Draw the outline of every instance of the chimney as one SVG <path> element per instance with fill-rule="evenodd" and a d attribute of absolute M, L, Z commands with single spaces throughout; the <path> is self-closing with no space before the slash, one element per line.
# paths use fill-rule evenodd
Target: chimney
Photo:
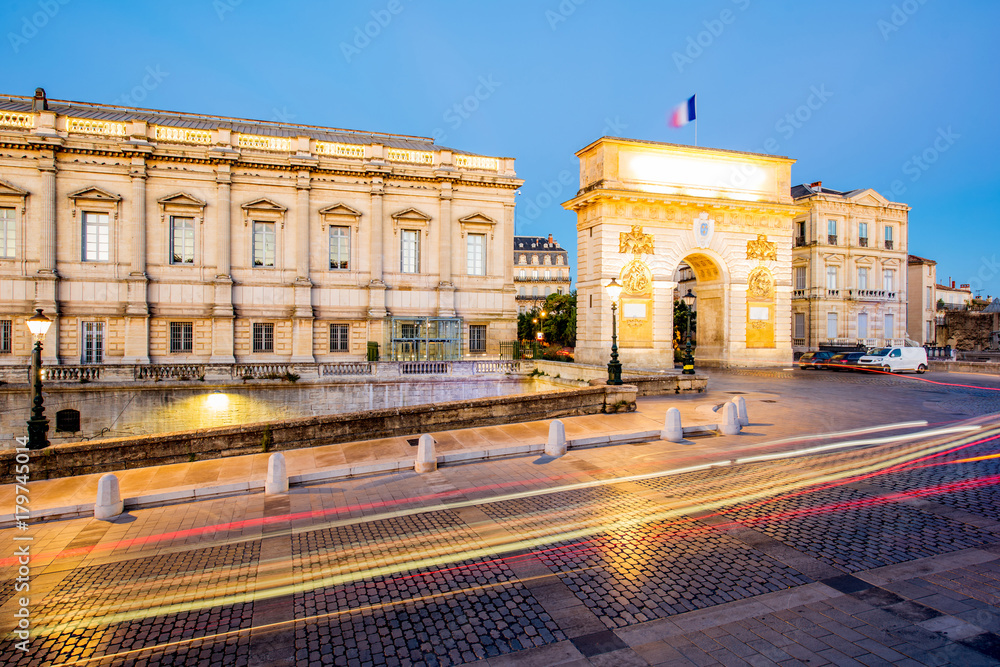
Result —
<path fill-rule="evenodd" d="M 548 243 L 551 244 L 553 243 L 553 237 L 551 233 L 549 233 L 548 238 Z"/>
<path fill-rule="evenodd" d="M 953 290 L 955 287 L 955 281 L 953 280 L 949 277 L 950 285 L 950 286 Z"/>
<path fill-rule="evenodd" d="M 40 87 L 37 87 L 32 102 L 32 112 L 36 112 L 48 110 L 46 95 L 44 89 Z"/>
<path fill-rule="evenodd" d="M 964 290 L 971 291 L 971 285 L 969 284 L 962 284 L 961 283 L 960 288 Z"/>
<path fill-rule="evenodd" d="M 822 181 L 817 181 L 810 184 L 809 187 L 815 191 L 818 192 L 822 189 Z"/>

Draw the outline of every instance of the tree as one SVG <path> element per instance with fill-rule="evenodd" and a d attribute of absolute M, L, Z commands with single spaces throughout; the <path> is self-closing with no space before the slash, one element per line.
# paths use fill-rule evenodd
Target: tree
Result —
<path fill-rule="evenodd" d="M 546 314 L 540 321 L 545 340 L 550 345 L 575 347 L 576 337 L 576 321 L 577 317 L 576 302 L 577 296 L 575 290 L 569 294 L 550 294 L 546 299 L 543 309 Z"/>

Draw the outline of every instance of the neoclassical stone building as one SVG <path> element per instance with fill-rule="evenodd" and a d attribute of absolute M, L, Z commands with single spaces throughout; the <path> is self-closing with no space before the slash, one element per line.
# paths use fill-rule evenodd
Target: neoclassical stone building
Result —
<path fill-rule="evenodd" d="M 517 300 L 519 313 L 525 313 L 541 307 L 550 294 L 566 294 L 570 292 L 571 283 L 568 253 L 550 233 L 547 238 L 534 236 L 515 236 L 513 254 L 512 258 L 515 284 L 517 288 Z"/>
<path fill-rule="evenodd" d="M 792 318 L 793 340 L 796 350 L 817 349 L 820 344 L 881 346 L 890 342 L 901 344 L 907 337 L 907 238 L 909 205 L 889 201 L 871 188 L 843 192 L 823 187 L 821 181 L 807 185 L 795 185 L 791 192 L 795 202 L 807 209 L 794 219 Z M 919 339 L 920 331 L 911 331 L 909 337 Z"/>
<path fill-rule="evenodd" d="M 299 362 L 362 359 L 372 341 L 380 346 L 383 359 L 432 359 L 498 352 L 498 342 L 516 338 L 517 302 L 509 251 L 514 244 L 515 160 L 464 154 L 416 137 L 49 100 L 39 90 L 34 98 L 0 97 L 0 363 L 27 363 L 31 341 L 23 320 L 39 307 L 55 321 L 45 343 L 46 364 L 283 361 Z"/>

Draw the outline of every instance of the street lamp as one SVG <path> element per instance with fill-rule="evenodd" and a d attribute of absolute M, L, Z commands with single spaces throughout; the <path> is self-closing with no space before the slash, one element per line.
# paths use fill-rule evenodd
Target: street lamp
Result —
<path fill-rule="evenodd" d="M 622 366 L 618 358 L 617 335 L 617 303 L 622 290 L 622 286 L 618 284 L 614 278 L 606 287 L 606 291 L 612 302 L 612 336 L 611 359 L 608 365 L 608 385 L 623 385 L 621 377 Z"/>
<path fill-rule="evenodd" d="M 34 340 L 32 355 L 31 380 L 31 417 L 27 422 L 29 449 L 41 449 L 47 447 L 49 443 L 46 436 L 48 429 L 48 421 L 44 416 L 41 371 L 41 358 L 42 342 L 52 322 L 49 318 L 43 315 L 43 310 L 39 308 L 34 316 L 28 319 L 26 323 Z"/>
<path fill-rule="evenodd" d="M 682 296 L 682 300 L 687 307 L 688 311 L 687 316 L 687 339 L 685 349 L 685 355 L 683 361 L 683 365 L 682 374 L 694 374 L 694 359 L 692 355 L 691 336 L 691 319 L 696 297 L 689 288 L 687 293 Z"/>

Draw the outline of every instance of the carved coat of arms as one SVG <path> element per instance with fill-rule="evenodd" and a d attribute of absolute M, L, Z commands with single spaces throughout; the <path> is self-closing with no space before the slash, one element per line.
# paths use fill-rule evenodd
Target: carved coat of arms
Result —
<path fill-rule="evenodd" d="M 708 247 L 714 233 L 714 219 L 710 218 L 707 212 L 702 211 L 694 220 L 693 228 L 695 239 L 695 245 L 698 247 Z"/>

